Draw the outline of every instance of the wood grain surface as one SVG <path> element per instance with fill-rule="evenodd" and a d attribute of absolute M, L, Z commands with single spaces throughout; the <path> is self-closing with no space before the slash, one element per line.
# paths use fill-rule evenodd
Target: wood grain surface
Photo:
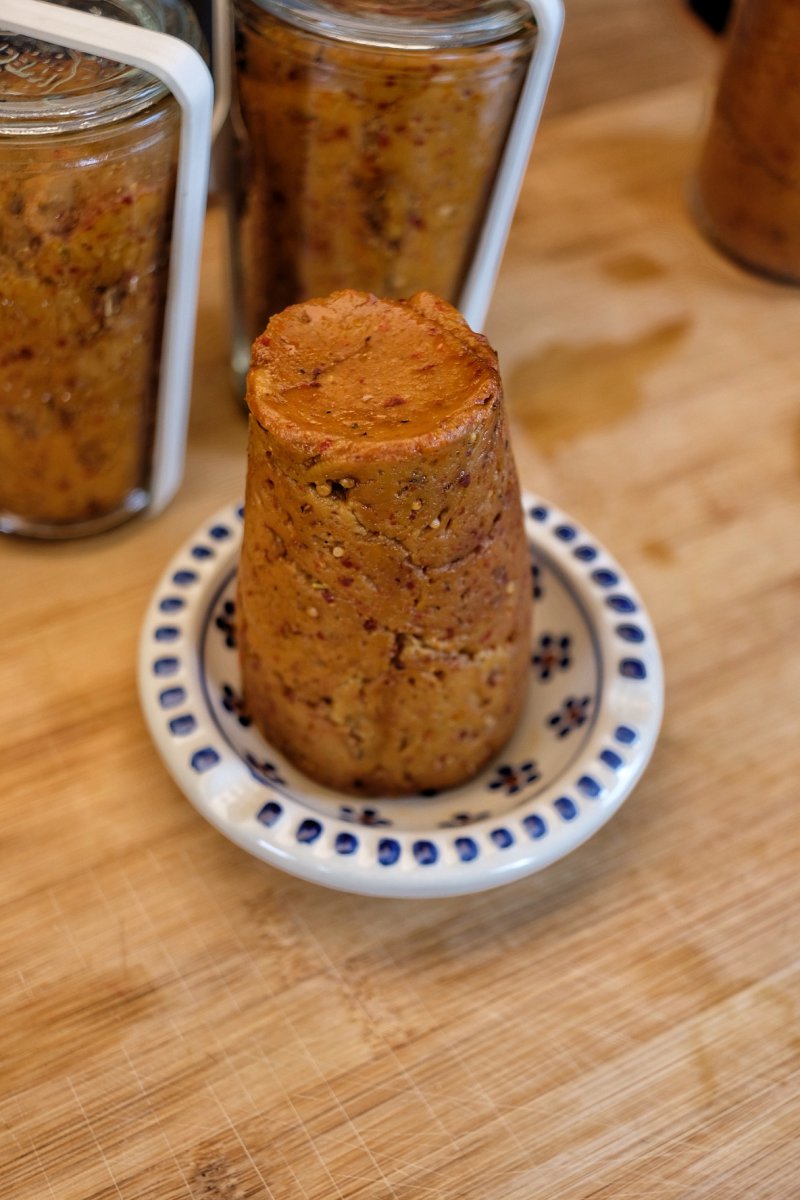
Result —
<path fill-rule="evenodd" d="M 144 607 L 169 556 L 213 510 L 242 494 L 245 423 L 227 388 L 223 236 L 218 212 L 208 222 L 188 471 L 179 497 L 164 516 L 77 544 L 0 543 L 0 833 L 3 857 L 0 909 L 0 1195 L 11 1200 L 651 1200 L 790 1200 L 800 1194 L 798 706 L 800 682 L 800 294 L 740 272 L 703 243 L 688 214 L 689 186 L 709 88 L 707 70 L 646 85 L 638 72 L 618 98 L 586 103 L 581 82 L 541 130 L 487 329 L 501 356 L 522 480 L 583 521 L 623 563 L 646 598 L 660 635 L 668 683 L 663 735 L 647 774 L 620 812 L 592 841 L 541 874 L 488 894 L 440 901 L 377 901 L 321 890 L 250 859 L 203 822 L 169 779 L 145 731 L 135 689 L 135 648 Z"/>

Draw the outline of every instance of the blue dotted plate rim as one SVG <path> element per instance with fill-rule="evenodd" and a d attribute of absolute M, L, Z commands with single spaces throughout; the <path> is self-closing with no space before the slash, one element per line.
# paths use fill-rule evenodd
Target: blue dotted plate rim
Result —
<path fill-rule="evenodd" d="M 663 710 L 663 671 L 657 639 L 645 606 L 622 569 L 594 537 L 550 502 L 524 491 L 522 498 L 526 532 L 534 558 L 556 574 L 585 619 L 599 666 L 599 702 L 579 753 L 544 790 L 525 797 L 510 811 L 471 822 L 468 827 L 413 830 L 370 828 L 318 812 L 297 790 L 257 777 L 222 730 L 211 705 L 203 662 L 204 638 L 218 598 L 236 570 L 241 543 L 242 505 L 227 506 L 203 524 L 172 559 L 155 590 L 142 627 L 139 652 L 139 691 L 144 716 L 155 744 L 175 782 L 202 815 L 228 838 L 255 856 L 291 874 L 343 891 L 380 896 L 425 897 L 465 894 L 499 886 L 538 871 L 578 847 L 607 822 L 636 785 L 656 746 Z"/>

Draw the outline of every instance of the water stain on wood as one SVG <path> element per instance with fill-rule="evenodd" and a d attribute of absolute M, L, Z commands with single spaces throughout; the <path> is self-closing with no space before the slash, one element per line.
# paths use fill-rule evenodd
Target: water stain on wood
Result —
<path fill-rule="evenodd" d="M 645 556 L 653 561 L 666 566 L 671 564 L 675 561 L 676 555 L 674 549 L 669 543 L 662 539 L 654 538 L 643 543 L 641 547 L 642 552 Z"/>
<path fill-rule="evenodd" d="M 636 410 L 641 401 L 643 377 L 674 349 L 686 335 L 690 322 L 684 318 L 676 318 L 660 324 L 628 342 L 599 341 L 581 345 L 553 343 L 534 356 L 517 364 L 508 374 L 506 391 L 510 408 L 516 420 L 524 426 L 538 450 L 547 455 L 553 454 L 564 444 L 597 430 L 620 422 Z"/>
<path fill-rule="evenodd" d="M 636 252 L 630 252 L 617 255 L 604 261 L 600 265 L 602 270 L 607 277 L 614 281 L 625 284 L 630 283 L 641 283 L 663 277 L 666 273 L 666 267 L 656 260 L 644 254 Z"/>

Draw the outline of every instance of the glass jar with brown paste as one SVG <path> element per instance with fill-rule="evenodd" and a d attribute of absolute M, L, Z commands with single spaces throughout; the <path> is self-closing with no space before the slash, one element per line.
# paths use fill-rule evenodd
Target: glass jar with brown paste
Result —
<path fill-rule="evenodd" d="M 457 305 L 538 32 L 529 5 L 521 0 L 488 0 L 458 4 L 445 0 L 235 0 L 236 119 L 239 129 L 240 180 L 234 254 L 234 369 L 240 378 L 247 369 L 250 344 L 272 314 L 290 304 L 350 286 L 392 299 L 428 289 Z"/>
<path fill-rule="evenodd" d="M 714 243 L 743 265 L 785 282 L 800 283 L 800 0 L 742 0 L 736 10 L 712 116 L 699 165 L 693 200 L 699 225 Z"/>
<path fill-rule="evenodd" d="M 114 526 L 147 506 L 181 115 L 175 98 L 156 77 L 119 63 L 0 30 L 0 531 L 64 538 Z M 57 0 L 64 5 L 177 36 L 197 47 L 201 37 L 191 9 L 180 0 Z"/>

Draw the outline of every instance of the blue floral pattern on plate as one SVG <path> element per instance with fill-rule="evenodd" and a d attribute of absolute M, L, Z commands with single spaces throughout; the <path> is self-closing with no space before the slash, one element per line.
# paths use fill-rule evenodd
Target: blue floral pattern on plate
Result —
<path fill-rule="evenodd" d="M 528 695 L 519 727 L 501 755 L 473 780 L 459 788 L 412 797 L 358 801 L 309 781 L 264 739 L 249 717 L 241 697 L 236 631 L 236 571 L 243 513 L 241 505 L 216 514 L 173 559 L 155 593 L 141 635 L 139 677 L 142 705 L 154 740 L 176 780 L 203 815 L 246 850 L 291 873 L 343 890 L 391 896 L 435 896 L 482 890 L 534 872 L 576 847 L 608 820 L 643 772 L 657 738 L 663 699 L 661 664 L 656 638 L 644 606 L 622 570 L 595 539 L 553 505 L 526 494 L 524 506 L 531 557 L 534 628 Z"/>

